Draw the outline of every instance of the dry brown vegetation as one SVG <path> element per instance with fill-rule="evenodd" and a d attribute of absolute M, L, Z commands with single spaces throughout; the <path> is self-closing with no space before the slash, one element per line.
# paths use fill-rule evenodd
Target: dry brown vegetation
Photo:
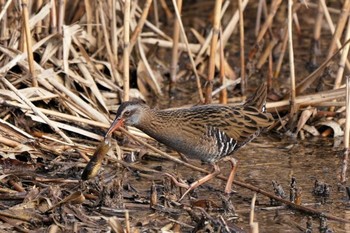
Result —
<path fill-rule="evenodd" d="M 0 229 L 4 231 L 38 232 L 50 228 L 50 232 L 62 231 L 89 232 L 107 231 L 111 229 L 116 232 L 163 231 L 168 232 L 206 230 L 210 232 L 242 232 L 233 219 L 237 218 L 230 201 L 222 197 L 224 213 L 211 214 L 209 210 L 221 209 L 209 200 L 181 204 L 176 202 L 179 192 L 159 170 L 163 161 L 170 160 L 175 164 L 205 173 L 209 171 L 178 159 L 153 146 L 154 142 L 141 132 L 134 129 L 117 133 L 118 142 L 113 142 L 97 178 L 84 182 L 80 179 L 82 171 L 102 139 L 120 102 L 135 98 L 142 98 L 152 105 L 162 107 L 215 102 L 227 103 L 240 102 L 262 81 L 269 84 L 269 101 L 266 108 L 276 117 L 275 132 L 302 140 L 312 137 L 331 137 L 344 136 L 344 156 L 338 181 L 345 185 L 349 143 L 350 117 L 348 74 L 350 67 L 348 56 L 350 33 L 350 1 L 316 1 L 246 1 L 196 1 L 167 0 L 122 1 L 112 0 L 58 1 L 52 0 L 22 1 L 0 0 L 0 156 Z M 297 201 L 290 202 L 244 182 L 234 181 L 237 185 L 262 194 L 296 209 L 319 216 L 321 212 L 301 206 Z M 135 153 L 156 162 L 150 167 L 128 161 Z M 253 233 L 256 228 L 252 210 L 250 226 Z M 328 219 L 348 221 L 334 216 L 325 214 Z M 132 143 L 123 143 L 126 136 Z"/>

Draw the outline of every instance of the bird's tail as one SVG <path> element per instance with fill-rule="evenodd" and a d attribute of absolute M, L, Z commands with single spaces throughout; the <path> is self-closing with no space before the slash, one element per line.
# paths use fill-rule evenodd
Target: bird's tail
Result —
<path fill-rule="evenodd" d="M 266 83 L 262 83 L 257 89 L 254 95 L 248 98 L 244 105 L 245 106 L 252 106 L 258 109 L 262 112 L 266 112 L 266 105 L 267 91 L 267 87 Z"/>

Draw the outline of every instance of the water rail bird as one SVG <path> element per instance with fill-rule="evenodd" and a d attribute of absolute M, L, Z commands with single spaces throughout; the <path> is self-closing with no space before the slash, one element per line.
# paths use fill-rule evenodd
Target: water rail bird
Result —
<path fill-rule="evenodd" d="M 188 186 L 188 190 L 184 193 L 180 200 L 191 190 L 192 190 L 216 176 L 220 171 L 216 162 L 223 159 L 231 162 L 232 168 L 226 185 L 225 192 L 230 194 L 232 182 L 234 178 L 236 160 L 231 157 L 233 153 L 256 137 L 262 130 L 271 126 L 274 121 L 271 115 L 266 112 L 266 101 L 267 91 L 266 84 L 262 84 L 256 91 L 257 92 L 242 105 L 233 105 L 213 104 L 193 106 L 188 108 L 170 109 L 159 110 L 153 109 L 141 101 L 130 101 L 122 103 L 117 111 L 115 119 L 104 137 L 109 137 L 116 130 L 120 127 L 127 126 L 134 126 L 159 142 L 169 147 L 191 159 L 197 159 L 212 164 L 214 168 L 213 172 L 194 182 Z"/>

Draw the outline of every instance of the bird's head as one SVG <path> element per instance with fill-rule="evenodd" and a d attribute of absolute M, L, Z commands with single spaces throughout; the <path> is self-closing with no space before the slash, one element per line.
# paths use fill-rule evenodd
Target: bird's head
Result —
<path fill-rule="evenodd" d="M 126 101 L 128 102 L 123 102 L 119 107 L 116 114 L 116 117 L 106 134 L 105 137 L 109 136 L 116 130 L 120 127 L 123 127 L 124 125 L 133 126 L 137 125 L 141 123 L 142 118 L 147 110 L 149 110 L 149 108 L 146 104 L 141 101 Z"/>

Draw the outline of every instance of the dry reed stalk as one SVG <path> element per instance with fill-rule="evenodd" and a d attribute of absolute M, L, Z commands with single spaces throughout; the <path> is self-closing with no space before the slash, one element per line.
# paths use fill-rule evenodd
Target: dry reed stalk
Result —
<path fill-rule="evenodd" d="M 289 57 L 290 77 L 291 86 L 290 90 L 291 96 L 290 95 L 291 104 L 291 108 L 290 112 L 291 116 L 295 114 L 297 109 L 296 108 L 296 102 L 295 104 L 296 98 L 296 92 L 295 75 L 294 56 L 293 38 L 292 25 L 293 20 L 292 16 L 293 10 L 293 0 L 288 0 L 288 45 Z"/>
<path fill-rule="evenodd" d="M 212 31 L 213 33 L 211 41 L 210 54 L 208 68 L 208 72 L 206 88 L 205 99 L 205 103 L 208 103 L 207 104 L 212 102 L 212 95 L 213 83 L 215 71 L 215 65 L 217 46 L 218 37 L 220 30 L 220 18 L 221 14 L 222 0 L 216 0 L 215 2 L 214 15 Z"/>
<path fill-rule="evenodd" d="M 179 23 L 177 18 L 176 17 L 174 21 L 173 32 L 173 42 L 172 53 L 170 69 L 170 73 L 171 81 L 174 82 L 176 81 L 176 77 L 178 62 L 178 46 L 179 42 L 180 28 Z M 180 13 L 182 12 L 182 0 L 177 0 L 176 5 L 177 3 L 177 7 Z"/>
<path fill-rule="evenodd" d="M 242 0 L 238 0 L 239 17 L 240 21 L 239 22 L 240 40 L 240 52 L 241 78 L 241 92 L 243 96 L 245 93 L 247 83 L 245 69 L 245 52 L 244 39 L 245 41 L 244 32 L 244 20 L 243 13 Z"/>
<path fill-rule="evenodd" d="M 273 54 L 271 53 L 269 54 L 268 67 L 267 81 L 268 91 L 271 86 L 272 88 L 272 80 L 274 72 L 273 71 L 273 63 L 274 65 L 273 58 Z"/>
<path fill-rule="evenodd" d="M 312 49 L 310 51 L 310 61 L 309 61 L 315 68 L 317 65 L 317 56 L 320 55 L 320 39 L 323 22 L 324 13 L 322 7 L 320 0 L 318 3 L 318 7 L 316 20 L 313 33 Z"/>
<path fill-rule="evenodd" d="M 335 30 L 334 29 L 332 40 L 330 45 L 329 46 L 327 58 L 331 57 L 334 52 L 335 48 L 336 50 L 336 46 L 338 43 L 338 49 L 341 45 L 340 44 L 340 40 L 339 40 L 343 31 L 345 27 L 346 22 L 348 18 L 348 16 L 350 9 L 350 0 L 345 0 L 343 4 L 343 7 L 338 19 L 338 23 Z M 324 8 L 325 14 L 326 14 L 326 18 L 330 18 L 329 13 L 324 0 L 321 0 L 321 3 Z"/>
<path fill-rule="evenodd" d="M 103 34 L 103 30 L 101 26 L 95 28 L 96 32 L 95 36 L 97 37 L 96 40 L 96 47 L 99 48 L 95 53 L 94 57 L 95 56 L 103 57 L 104 55 L 104 53 L 102 52 L 105 46 L 103 40 L 104 42 Z M 92 20 L 95 21 L 96 26 L 97 25 L 101 25 L 99 13 L 100 11 L 95 9 L 98 9 L 98 2 L 94 1 L 95 2 L 90 3 L 93 10 L 92 11 L 94 14 L 94 16 Z M 122 67 L 117 67 L 120 68 Z"/>
<path fill-rule="evenodd" d="M 276 66 L 275 71 L 273 76 L 274 78 L 278 78 L 279 77 L 285 54 L 288 42 L 288 31 L 286 27 L 284 27 L 284 33 L 283 37 L 282 46 L 279 56 Z"/>
<path fill-rule="evenodd" d="M 47 116 L 37 109 L 37 107 L 24 96 L 7 80 L 8 79 L 3 78 L 1 80 L 3 83 L 5 85 L 12 91 L 27 105 L 31 108 L 34 113 L 42 118 L 46 123 L 68 143 L 73 145 L 74 144 L 72 140 L 69 137 L 64 134 L 64 132 L 59 129 L 56 124 L 53 123 Z"/>
<path fill-rule="evenodd" d="M 120 222 L 117 217 L 113 216 L 114 217 L 109 217 L 107 222 L 110 227 L 111 227 L 114 232 L 119 233 L 124 233 L 124 230 L 121 223 Z"/>
<path fill-rule="evenodd" d="M 100 141 L 104 138 L 103 137 L 97 134 L 90 132 L 92 131 L 85 130 L 81 128 L 73 126 L 69 124 L 66 124 L 52 120 L 50 121 L 55 124 L 57 127 L 66 131 L 69 131 L 85 137 L 99 141 Z M 40 123 L 46 123 L 42 118 L 35 115 L 29 114 L 25 114 L 28 116 L 34 121 Z M 56 142 L 60 142 L 57 140 L 53 140 L 52 138 L 46 137 L 43 134 L 42 138 L 45 138 Z"/>
<path fill-rule="evenodd" d="M 9 147 L 15 148 L 17 147 L 19 148 L 22 144 L 15 140 L 12 140 L 8 138 L 4 137 L 0 135 L 0 143 Z"/>
<path fill-rule="evenodd" d="M 137 25 L 133 32 L 131 37 L 130 42 L 129 52 L 131 53 L 132 50 L 142 30 L 147 18 L 151 4 L 151 1 L 153 0 L 147 0 L 144 5 L 142 11 L 142 13 L 139 20 Z"/>
<path fill-rule="evenodd" d="M 142 45 L 140 38 L 136 41 L 138 42 L 138 46 L 141 59 L 142 60 L 149 75 L 152 81 L 156 88 L 157 94 L 159 95 L 163 95 L 162 91 L 160 86 L 148 61 L 143 48 Z"/>
<path fill-rule="evenodd" d="M 35 34 L 39 35 L 40 33 L 41 35 L 42 29 L 42 21 L 40 21 L 36 24 L 35 29 Z M 35 12 L 38 12 L 40 8 L 41 8 L 43 4 L 43 0 L 37 0 L 36 3 L 36 7 Z"/>
<path fill-rule="evenodd" d="M 43 108 L 37 107 L 38 111 L 39 111 L 46 115 L 49 115 L 55 118 L 60 118 L 58 119 L 69 121 L 72 123 L 83 124 L 87 124 L 96 127 L 104 128 L 107 129 L 110 125 L 109 121 L 108 123 L 88 119 L 64 113 L 63 113 L 56 111 Z M 0 98 L 1 103 L 5 106 L 17 107 L 21 109 L 26 111 L 26 115 L 30 113 L 31 109 L 30 107 L 24 104 L 17 103 L 13 101 L 5 101 L 1 99 Z"/>
<path fill-rule="evenodd" d="M 93 22 L 93 14 L 92 7 L 90 1 L 91 0 L 84 0 L 85 9 L 86 15 L 86 19 L 87 23 L 86 28 L 88 36 L 90 37 L 92 36 Z M 117 0 L 112 0 L 115 1 Z"/>
<path fill-rule="evenodd" d="M 292 14 L 293 20 L 297 34 L 300 35 L 301 35 L 301 32 L 299 20 L 297 13 L 296 13 L 298 10 L 302 5 L 300 2 L 298 5 L 298 3 L 294 6 Z"/>
<path fill-rule="evenodd" d="M 264 36 L 267 30 L 271 25 L 274 17 L 279 7 L 282 2 L 282 0 L 275 0 L 271 3 L 271 7 L 270 12 L 267 17 L 265 22 L 261 28 L 261 29 L 258 35 L 256 40 L 256 44 L 260 44 L 260 43 Z"/>
<path fill-rule="evenodd" d="M 239 18 L 239 10 L 237 9 L 228 23 L 226 27 L 223 31 L 222 38 L 222 42 L 224 47 L 226 46 L 229 39 L 231 38 L 232 34 L 236 28 Z M 249 1 L 250 0 L 244 0 L 242 4 L 242 7 L 243 11 L 244 11 Z"/>
<path fill-rule="evenodd" d="M 160 3 L 166 16 L 167 22 L 171 22 L 171 19 L 173 19 L 173 15 L 168 6 L 166 2 L 166 0 L 160 0 Z"/>
<path fill-rule="evenodd" d="M 91 73 L 91 70 L 95 70 L 93 69 L 96 68 L 90 59 L 87 53 L 84 48 L 78 41 L 78 40 L 74 39 L 74 40 L 78 46 L 80 51 L 80 56 L 79 54 L 75 49 L 74 47 L 71 48 L 71 52 L 74 58 L 78 59 L 82 55 L 85 59 L 85 60 L 88 65 L 84 63 L 78 63 L 77 65 L 84 78 L 85 78 L 88 84 L 87 86 L 95 97 L 99 104 L 103 109 L 106 112 L 108 112 L 106 104 L 101 92 L 96 83 L 94 78 Z M 79 77 L 78 74 L 74 77 Z M 78 82 L 79 84 L 79 80 L 75 80 Z M 73 76 L 70 77 L 74 78 Z M 73 73 L 75 72 L 70 72 Z M 97 76 L 96 74 L 95 77 Z"/>
<path fill-rule="evenodd" d="M 106 117 L 95 108 L 92 107 L 80 98 L 70 90 L 69 90 L 55 79 L 53 78 L 49 78 L 51 79 L 46 79 L 45 81 L 49 81 L 49 85 L 50 84 L 60 93 L 64 93 L 83 111 L 85 115 L 89 116 L 91 118 L 99 121 L 108 123 L 109 122 Z M 44 80 L 39 80 L 40 83 L 44 81 Z M 48 74 L 46 74 L 43 74 L 43 76 Z"/>
<path fill-rule="evenodd" d="M 223 87 L 226 85 L 225 68 L 223 61 L 224 59 L 224 50 L 221 38 L 222 34 L 222 30 L 220 29 L 220 61 L 219 77 L 221 86 Z M 227 98 L 228 94 L 227 93 L 227 89 L 225 88 L 223 88 L 220 92 L 219 100 L 221 104 L 227 104 Z M 214 93 L 213 91 L 212 94 Z"/>
<path fill-rule="evenodd" d="M 62 35 L 63 31 L 64 20 L 65 14 L 65 1 L 63 0 L 58 0 L 58 17 L 57 22 L 58 20 L 57 29 L 58 33 Z M 59 47 L 57 53 L 57 57 L 58 59 L 62 59 L 62 47 Z"/>
<path fill-rule="evenodd" d="M 153 5 L 154 19 L 155 23 L 154 21 L 156 27 L 160 28 L 159 16 L 158 11 L 159 11 L 158 6 L 158 2 L 157 0 L 153 0 Z"/>
<path fill-rule="evenodd" d="M 261 69 L 262 65 L 263 66 L 270 55 L 272 53 L 273 49 L 277 43 L 278 42 L 277 38 L 273 37 L 271 41 L 268 44 L 258 60 L 256 66 L 257 69 Z"/>
<path fill-rule="evenodd" d="M 125 0 L 124 5 L 124 37 L 123 44 L 124 42 L 123 51 L 123 97 L 123 101 L 128 101 L 129 99 L 129 93 L 130 85 L 129 81 L 130 55 L 129 49 L 130 43 L 129 45 L 130 31 L 130 0 Z"/>
<path fill-rule="evenodd" d="M 342 184 L 344 184 L 346 183 L 348 162 L 350 141 L 350 94 L 350 78 L 348 75 L 346 78 L 346 118 L 344 134 L 344 152 L 341 170 L 340 179 Z"/>
<path fill-rule="evenodd" d="M 172 41 L 171 37 L 170 37 L 167 35 L 162 31 L 150 22 L 146 20 L 145 23 L 146 26 L 149 27 L 149 28 L 160 36 L 167 40 L 168 41 Z M 137 11 L 135 13 L 136 16 L 139 17 L 140 17 L 140 14 L 137 12 L 142 10 L 138 7 L 137 6 Z"/>
<path fill-rule="evenodd" d="M 126 227 L 125 232 L 127 233 L 131 233 L 131 229 L 130 225 L 131 227 L 130 222 L 129 215 L 129 211 L 125 211 L 125 223 Z"/>
<path fill-rule="evenodd" d="M 52 8 L 51 6 L 50 19 L 50 24 L 49 33 L 55 34 L 56 32 L 57 34 L 57 17 L 56 6 L 56 2 L 55 0 L 51 0 L 51 4 Z"/>
<path fill-rule="evenodd" d="M 334 89 L 336 89 L 340 87 L 342 79 L 343 79 L 344 69 L 347 58 L 350 45 L 347 43 L 344 48 L 342 52 L 341 57 L 339 62 L 339 66 L 336 78 L 335 80 Z M 350 39 L 350 17 L 348 17 L 348 21 L 345 35 L 344 42 L 345 42 Z"/>
<path fill-rule="evenodd" d="M 320 103 L 324 103 L 326 101 L 333 100 L 339 98 L 344 98 L 346 93 L 345 92 L 345 88 L 338 88 L 340 89 L 326 91 L 308 95 L 301 96 L 297 96 L 295 100 L 295 104 L 301 107 L 302 106 L 306 106 Z M 283 101 L 269 102 L 267 104 L 267 108 L 270 109 L 274 109 L 276 108 L 290 106 L 290 101 L 288 100 L 281 100 Z"/>
<path fill-rule="evenodd" d="M 101 19 L 101 24 L 103 31 L 105 44 L 107 52 L 107 57 L 111 67 L 111 75 L 113 80 L 118 83 L 119 81 L 117 71 L 118 73 L 117 68 L 114 58 L 115 58 L 115 54 L 112 51 L 109 39 L 109 34 L 107 28 L 107 24 L 105 18 L 105 14 L 103 8 L 102 1 L 99 1 L 98 7 L 99 11 L 100 21 Z M 125 93 L 125 88 L 124 90 L 124 95 Z M 128 70 L 128 74 L 129 76 L 129 72 Z M 125 79 L 125 75 L 124 73 L 124 77 Z M 129 93 L 128 90 L 127 93 Z"/>
<path fill-rule="evenodd" d="M 328 8 L 329 13 L 336 14 L 340 14 L 341 12 L 341 10 L 335 8 L 329 7 Z M 317 3 L 313 3 L 309 1 L 307 4 L 308 4 L 308 7 L 313 8 L 318 8 L 320 7 L 320 3 L 318 0 Z"/>
<path fill-rule="evenodd" d="M 6 0 L 8 1 L 2 0 L 1 3 L 1 7 L 2 5 L 0 15 L 0 19 L 3 23 L 4 21 L 6 22 L 7 11 L 10 6 L 10 5 L 12 2 L 12 0 Z M 2 28 L 1 30 L 4 30 L 5 28 L 4 29 Z M 5 19 L 4 17 L 5 15 Z"/>
<path fill-rule="evenodd" d="M 344 42 L 343 46 L 336 51 L 330 58 L 325 60 L 320 66 L 309 75 L 300 82 L 299 83 L 296 88 L 296 93 L 300 93 L 302 92 L 314 82 L 318 77 L 317 75 L 321 72 L 323 71 L 323 70 L 326 66 L 332 59 L 338 55 L 338 54 L 345 46 L 347 44 L 350 42 L 350 39 L 345 42 Z"/>
<path fill-rule="evenodd" d="M 111 46 L 114 65 L 115 63 L 117 68 L 118 60 L 118 46 L 117 19 L 117 13 L 116 15 L 117 10 L 116 1 L 118 0 L 110 0 L 109 4 L 110 6 L 110 15 L 111 19 L 110 23 L 111 37 Z"/>
<path fill-rule="evenodd" d="M 340 37 L 344 29 L 347 17 L 350 9 L 349 0 L 346 0 L 346 1 L 343 6 L 343 10 L 340 16 L 339 17 L 338 23 L 336 28 L 335 28 L 333 23 L 328 9 L 324 0 L 320 0 L 321 5 L 325 15 L 327 22 L 332 34 L 333 34 L 332 40 L 328 50 L 327 59 L 331 57 L 336 47 L 337 46 L 339 50 L 342 46 L 340 41 Z M 350 64 L 348 60 L 346 62 L 347 69 L 350 70 Z M 344 14 L 346 10 L 347 14 Z"/>
<path fill-rule="evenodd" d="M 35 70 L 34 67 L 34 60 L 32 48 L 32 38 L 30 29 L 29 24 L 28 2 L 27 0 L 22 0 L 22 9 L 23 25 L 25 33 L 27 56 L 28 63 L 31 76 L 32 80 L 32 85 L 35 87 L 39 86 L 38 85 L 38 83 Z"/>
<path fill-rule="evenodd" d="M 265 3 L 266 5 L 266 1 L 264 0 L 259 0 L 258 6 L 257 9 L 256 23 L 255 28 L 255 36 L 257 36 L 260 30 L 261 23 L 263 4 Z"/>
<path fill-rule="evenodd" d="M 156 44 L 156 42 L 159 47 L 169 48 L 172 48 L 173 43 L 171 41 L 167 41 L 159 39 L 151 38 L 142 38 L 141 41 L 142 43 L 151 44 Z M 196 53 L 200 50 L 201 46 L 200 44 L 188 44 L 188 46 L 187 47 L 186 43 L 179 43 L 179 49 L 181 50 L 188 51 L 186 52 L 191 51 L 191 55 L 192 53 Z"/>
<path fill-rule="evenodd" d="M 254 215 L 255 207 L 256 197 L 257 195 L 255 191 L 251 202 L 250 212 L 250 216 L 249 221 L 250 231 L 248 232 L 253 233 L 258 233 L 259 231 L 259 226 L 257 222 L 254 222 Z"/>
<path fill-rule="evenodd" d="M 195 60 L 195 64 L 197 65 L 205 59 L 203 55 L 204 53 L 208 52 L 208 48 L 212 37 L 213 33 L 214 32 L 210 31 L 204 42 L 200 42 L 201 44 L 199 52 L 197 52 L 197 55 Z M 229 3 L 230 2 L 226 1 L 223 6 L 222 8 L 222 12 L 221 17 L 222 18 L 227 9 L 229 5 Z M 221 42 L 223 45 L 223 47 L 225 47 L 223 41 L 223 36 L 220 37 Z M 235 16 L 237 15 L 236 19 L 237 17 L 236 24 L 238 21 L 238 12 L 235 12 L 237 13 L 233 15 Z"/>
<path fill-rule="evenodd" d="M 188 39 L 187 38 L 181 18 L 180 14 L 177 8 L 175 0 L 172 0 L 177 19 L 179 23 L 180 27 L 186 46 L 188 52 L 192 67 L 193 70 L 196 78 L 196 82 L 199 96 L 200 101 L 203 103 L 204 103 L 204 98 L 202 89 L 199 76 L 197 71 L 196 66 L 194 62 L 192 53 L 189 47 Z"/>
<path fill-rule="evenodd" d="M 333 88 L 337 90 L 340 86 L 343 78 L 345 65 L 347 59 L 350 46 L 350 44 L 348 43 L 347 43 L 344 48 L 341 54 L 341 57 L 339 63 L 339 68 L 338 68 L 334 86 Z M 350 39 L 350 18 L 349 16 L 348 21 L 345 36 L 344 40 L 345 42 Z M 334 111 L 336 107 L 332 107 L 331 106 L 330 111 Z"/>

